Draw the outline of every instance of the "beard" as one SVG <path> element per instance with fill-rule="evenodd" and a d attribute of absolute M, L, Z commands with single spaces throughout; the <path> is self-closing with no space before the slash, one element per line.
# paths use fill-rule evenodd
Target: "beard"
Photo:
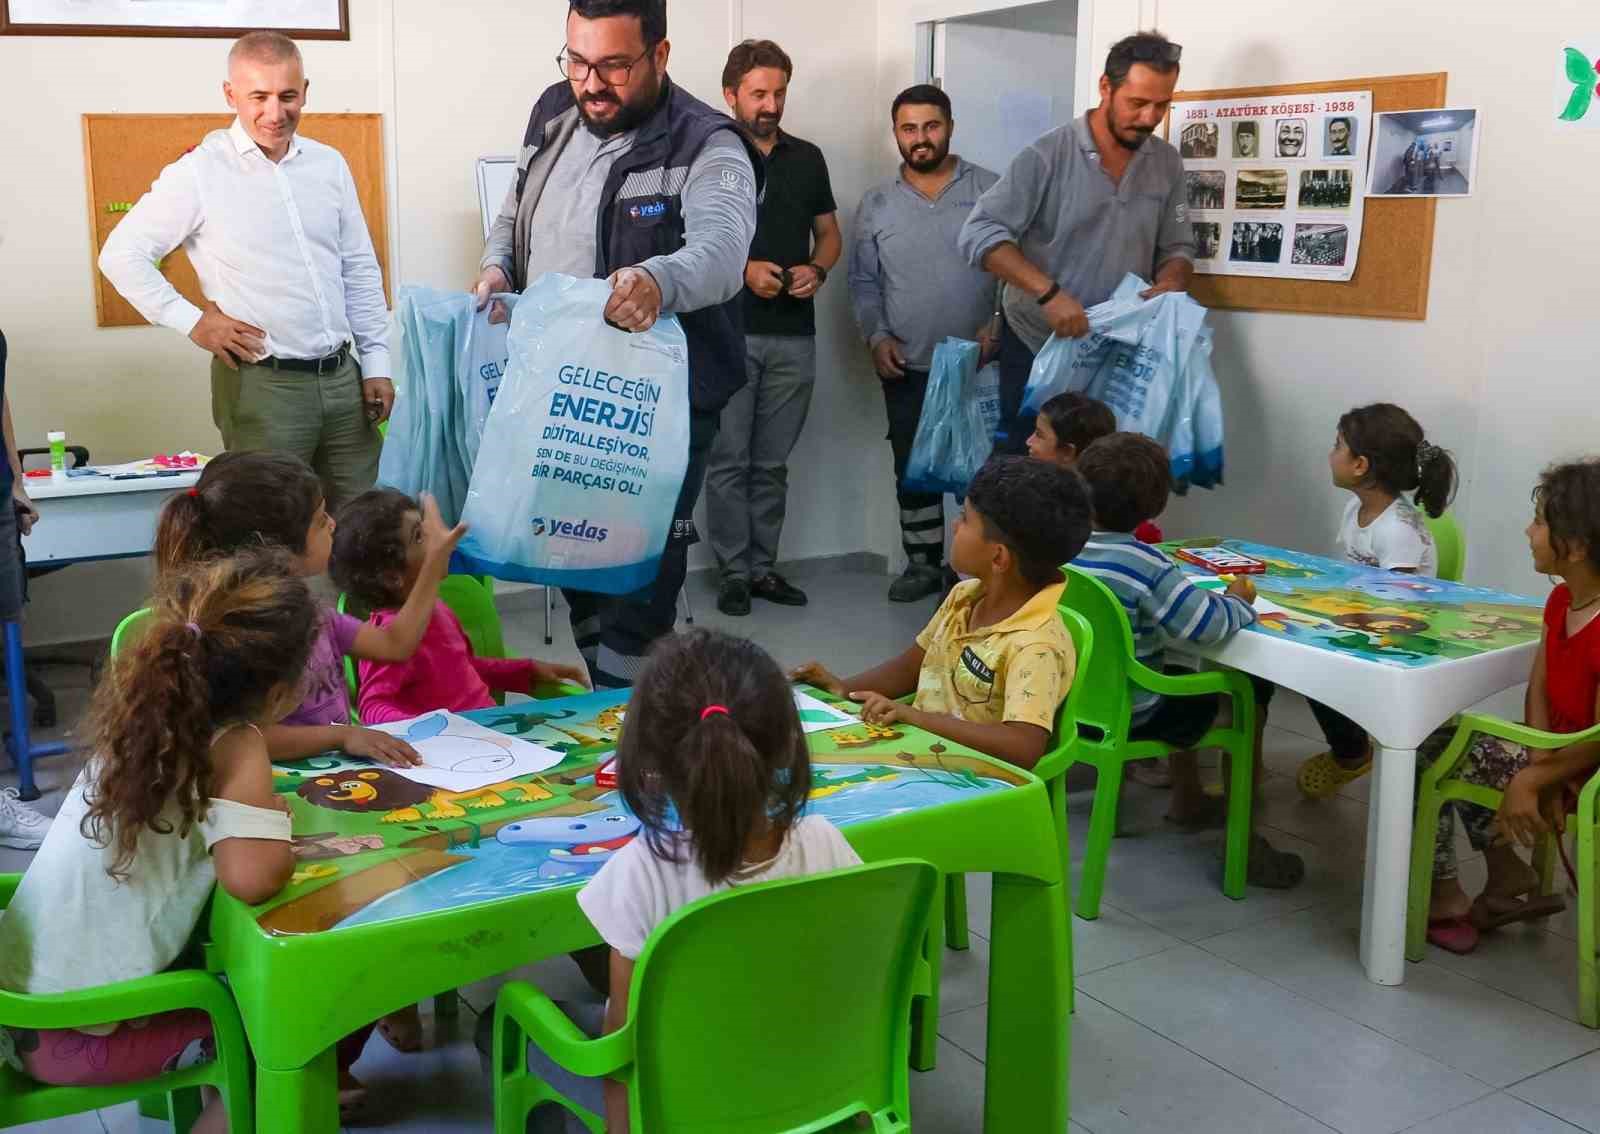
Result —
<path fill-rule="evenodd" d="M 1117 121 L 1114 111 L 1110 110 L 1106 111 L 1106 122 L 1109 132 L 1115 141 L 1123 148 L 1130 151 L 1137 151 L 1154 132 L 1154 128 L 1142 128 L 1134 126 L 1127 126 Z"/>
<path fill-rule="evenodd" d="M 741 119 L 741 124 L 755 138 L 764 140 L 776 136 L 781 122 L 781 115 L 762 113 L 750 119 Z"/>
<path fill-rule="evenodd" d="M 630 131 L 643 123 L 653 114 L 659 101 L 661 89 L 659 79 L 653 75 L 647 89 L 640 92 L 635 101 L 625 101 L 616 90 L 609 87 L 597 93 L 586 92 L 578 94 L 578 108 L 581 120 L 590 133 L 602 139 Z M 609 117 L 602 119 L 596 117 L 596 113 L 610 113 Z"/>
<path fill-rule="evenodd" d="M 949 145 L 947 141 L 943 146 L 936 146 L 930 143 L 917 143 L 908 150 L 904 145 L 899 147 L 903 159 L 908 167 L 917 173 L 929 173 L 938 168 L 948 156 Z"/>

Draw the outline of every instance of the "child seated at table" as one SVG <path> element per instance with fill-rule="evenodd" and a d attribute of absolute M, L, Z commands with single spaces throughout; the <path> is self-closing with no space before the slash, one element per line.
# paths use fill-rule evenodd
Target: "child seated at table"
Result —
<path fill-rule="evenodd" d="M 1074 679 L 1074 645 L 1056 609 L 1065 588 L 1060 565 L 1076 557 L 1089 533 L 1090 506 L 1081 478 L 1052 463 L 1014 457 L 991 459 L 973 478 L 955 529 L 950 560 L 956 570 L 972 577 L 956 585 L 914 643 L 898 656 L 844 680 L 814 660 L 795 669 L 790 676 L 862 703 L 861 719 L 878 724 L 905 722 L 1026 769 L 1034 766 L 1047 749 L 1058 708 Z M 895 700 L 915 691 L 912 705 Z"/>
<path fill-rule="evenodd" d="M 326 510 L 320 478 L 300 458 L 282 452 L 246 451 L 222 454 L 209 462 L 194 489 L 174 495 L 161 512 L 155 544 L 157 571 L 163 573 L 252 547 L 277 546 L 289 552 L 292 570 L 301 577 L 314 578 L 327 572 L 336 524 Z M 384 626 L 373 626 L 325 606 L 321 612 L 319 633 L 303 679 L 299 704 L 284 719 L 263 730 L 274 761 L 291 761 L 335 750 L 393 765 L 414 765 L 419 759 L 409 743 L 385 733 L 353 724 L 343 664 L 346 655 L 366 660 L 406 661 L 414 652 L 429 622 L 452 550 L 467 529 L 446 530 L 432 499 L 425 496 L 420 514 L 420 564 L 416 586 L 402 610 Z"/>
<path fill-rule="evenodd" d="M 158 974 L 180 962 L 216 883 L 243 903 L 260 904 L 286 885 L 295 867 L 288 810 L 274 794 L 264 729 L 293 707 L 321 619 L 316 602 L 280 552 L 257 551 L 164 573 L 149 622 L 137 642 L 115 657 L 93 697 L 91 755 L 0 921 L 0 986 L 24 994 L 55 995 Z M 211 1022 L 201 1010 L 174 1010 L 138 1020 L 81 1029 L 0 1029 L 0 1056 L 41 1083 L 88 1086 L 136 1081 L 214 1058 Z M 370 1026 L 338 1045 L 342 1087 L 359 1088 L 347 1071 L 370 1032 Z M 208 1134 L 228 1127 L 219 1099 L 211 1099 L 194 1130 Z"/>
<path fill-rule="evenodd" d="M 1553 827 L 1560 831 L 1581 787 L 1600 766 L 1600 742 L 1589 741 L 1551 750 L 1532 750 L 1508 740 L 1475 734 L 1453 777 L 1504 792 L 1498 813 L 1465 801 L 1446 801 L 1441 811 L 1436 836 L 1427 939 L 1455 954 L 1471 952 L 1481 931 L 1559 913 L 1566 905 L 1558 895 L 1539 895 L 1539 875 L 1517 854 L 1516 843 L 1530 847 Z M 1592 729 L 1600 709 L 1600 499 L 1600 458 L 1553 466 L 1544 472 L 1534 493 L 1535 515 L 1526 532 L 1535 571 L 1561 579 L 1546 602 L 1541 644 L 1533 664 L 1525 697 L 1525 722 L 1533 728 L 1564 734 Z M 1469 898 L 1458 880 L 1453 826 L 1459 815 L 1473 849 L 1483 854 L 1488 878 L 1478 898 Z M 1419 748 L 1419 769 L 1432 765 L 1456 732 L 1453 723 L 1436 731 Z"/>
<path fill-rule="evenodd" d="M 1117 432 L 1116 416 L 1104 403 L 1078 392 L 1069 391 L 1050 398 L 1040 408 L 1027 443 L 1028 456 L 1071 468 L 1089 445 L 1100 438 Z M 1164 538 L 1161 529 L 1151 520 L 1145 520 L 1133 534 L 1144 543 L 1159 543 Z"/>
<path fill-rule="evenodd" d="M 478 658 L 456 616 L 442 601 L 433 600 L 431 616 L 413 654 L 404 658 L 363 658 L 358 665 L 358 712 L 363 723 L 372 724 L 402 720 L 442 709 L 459 712 L 495 706 L 494 692 L 531 693 L 536 685 L 567 680 L 587 685 L 586 672 L 575 666 L 524 659 Z M 393 489 L 373 489 L 357 497 L 342 510 L 334 535 L 329 569 L 334 582 L 360 607 L 371 612 L 368 625 L 381 630 L 396 623 L 413 603 L 419 586 L 427 586 L 428 550 L 424 511 L 413 498 Z"/>
<path fill-rule="evenodd" d="M 1340 418 L 1329 460 L 1332 484 L 1350 492 L 1338 534 L 1339 548 L 1349 561 L 1365 566 L 1432 577 L 1438 572 L 1435 543 L 1422 514 L 1437 518 L 1447 507 L 1456 487 L 1456 467 L 1450 453 L 1426 440 L 1423 429 L 1407 411 L 1393 404 L 1377 403 L 1350 410 Z M 1312 799 L 1330 796 L 1371 769 L 1373 754 L 1371 739 L 1359 724 L 1314 700 L 1309 704 L 1330 747 L 1303 762 L 1296 776 L 1301 793 Z M 1264 725 L 1267 705 L 1263 699 L 1259 716 Z"/>
<path fill-rule="evenodd" d="M 602 1030 L 608 1034 L 626 1023 L 634 965 L 653 929 L 681 906 L 730 887 L 857 866 L 860 858 L 827 818 L 804 814 L 812 781 L 809 750 L 786 679 L 775 661 L 753 642 L 698 627 L 656 643 L 633 691 L 617 751 L 618 786 L 629 811 L 641 820 L 641 835 L 615 853 L 578 895 L 579 905 L 610 949 L 610 991 Z M 574 1078 L 532 1048 L 531 1069 L 563 1093 L 597 1111 L 596 1081 Z M 608 1132 L 625 1134 L 629 1126 L 625 1086 L 607 1079 L 603 1089 Z M 547 1107 L 535 1112 L 529 1130 L 561 1130 L 560 1113 Z"/>
<path fill-rule="evenodd" d="M 1171 489 L 1170 461 L 1162 445 L 1138 433 L 1118 432 L 1091 443 L 1075 466 L 1087 484 L 1093 507 L 1094 531 L 1072 565 L 1102 581 L 1128 612 L 1136 660 L 1161 673 L 1168 643 L 1175 640 L 1204 644 L 1219 643 L 1255 621 L 1255 588 L 1246 575 L 1235 578 L 1220 595 L 1194 586 L 1167 556 L 1132 535 L 1139 524 L 1165 509 Z M 1170 757 L 1173 793 L 1167 819 L 1183 829 L 1196 830 L 1225 823 L 1226 801 L 1205 795 L 1199 779 L 1197 755 L 1188 749 L 1212 727 L 1225 699 L 1222 695 L 1165 697 L 1134 686 L 1130 740 L 1159 740 L 1179 750 Z M 1299 856 L 1274 849 L 1263 836 L 1253 835 L 1249 851 L 1249 883 L 1260 886 L 1290 889 L 1302 879 L 1305 867 Z"/>

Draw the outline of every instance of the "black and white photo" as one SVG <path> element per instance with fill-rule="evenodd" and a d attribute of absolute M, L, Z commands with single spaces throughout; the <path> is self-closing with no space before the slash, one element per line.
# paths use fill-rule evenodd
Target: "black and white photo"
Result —
<path fill-rule="evenodd" d="M 1232 144 L 1232 154 L 1235 159 L 1252 160 L 1260 157 L 1260 123 L 1254 120 L 1244 120 L 1233 123 Z"/>
<path fill-rule="evenodd" d="M 1261 209 L 1280 210 L 1286 207 L 1287 201 L 1288 175 L 1285 169 L 1241 170 L 1237 173 L 1235 197 L 1235 207 L 1239 209 Z"/>
<path fill-rule="evenodd" d="M 1224 208 L 1226 176 L 1222 170 L 1185 171 L 1186 196 L 1188 207 L 1192 210 L 1215 210 Z"/>
<path fill-rule="evenodd" d="M 1349 240 L 1349 226 L 1342 224 L 1314 224 L 1296 224 L 1291 259 L 1292 264 L 1320 266 L 1343 266 L 1346 257 Z"/>
<path fill-rule="evenodd" d="M 1352 157 L 1356 155 L 1358 125 L 1352 116 L 1331 116 L 1325 120 L 1323 156 L 1328 157 Z"/>
<path fill-rule="evenodd" d="M 1472 192 L 1477 150 L 1477 109 L 1465 108 L 1445 108 L 1428 110 L 1378 113 L 1373 116 L 1373 140 L 1367 184 L 1368 196 L 1467 196 Z"/>
<path fill-rule="evenodd" d="M 1351 205 L 1353 190 L 1353 171 L 1348 167 L 1341 168 L 1307 169 L 1300 172 L 1298 203 L 1299 209 L 1346 209 Z"/>
<path fill-rule="evenodd" d="M 1275 155 L 1279 157 L 1306 157 L 1307 122 L 1305 118 L 1281 118 L 1276 120 L 1276 146 Z"/>
<path fill-rule="evenodd" d="M 1248 263 L 1277 263 L 1281 256 L 1284 224 L 1272 222 L 1236 221 L 1233 225 L 1230 260 Z"/>
<path fill-rule="evenodd" d="M 1221 224 L 1217 222 L 1195 222 L 1192 227 L 1196 251 L 1196 259 L 1208 260 L 1216 258 L 1221 242 Z"/>
<path fill-rule="evenodd" d="M 1218 153 L 1219 125 L 1214 122 L 1196 122 L 1184 127 L 1181 133 L 1180 144 L 1180 155 L 1187 159 L 1215 159 Z"/>

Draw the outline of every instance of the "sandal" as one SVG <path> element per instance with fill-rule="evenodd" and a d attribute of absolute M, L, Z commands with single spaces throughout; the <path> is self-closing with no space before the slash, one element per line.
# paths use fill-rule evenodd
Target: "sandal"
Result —
<path fill-rule="evenodd" d="M 1258 887 L 1285 890 L 1297 886 L 1304 878 L 1305 868 L 1303 859 L 1296 853 L 1277 850 L 1261 835 L 1253 833 L 1250 840 L 1247 873 L 1247 884 Z"/>
<path fill-rule="evenodd" d="M 1129 762 L 1125 765 L 1127 778 L 1146 787 L 1161 789 L 1169 789 L 1172 785 L 1171 772 L 1164 762 L 1155 758 L 1149 758 Z"/>
<path fill-rule="evenodd" d="M 1297 782 L 1299 789 L 1307 798 L 1318 799 L 1330 797 L 1347 784 L 1370 772 L 1372 765 L 1370 749 L 1365 761 L 1358 768 L 1348 768 L 1335 759 L 1331 752 L 1324 751 L 1304 761 L 1298 769 Z"/>
<path fill-rule="evenodd" d="M 1227 805 L 1225 800 L 1219 797 L 1204 797 L 1192 813 L 1182 816 L 1166 815 L 1163 820 L 1186 833 L 1192 833 L 1210 829 L 1218 829 L 1226 826 L 1227 816 Z"/>
<path fill-rule="evenodd" d="M 1453 954 L 1464 955 L 1472 953 L 1479 942 L 1479 931 L 1468 917 L 1456 916 L 1429 919 L 1425 938 L 1429 943 Z"/>
<path fill-rule="evenodd" d="M 377 1029 L 394 1050 L 403 1053 L 415 1053 L 422 1050 L 422 1027 L 418 1007 L 413 1004 L 382 1017 L 378 1022 Z"/>
<path fill-rule="evenodd" d="M 1530 894 L 1518 902 L 1513 896 L 1500 899 L 1512 903 L 1499 911 L 1490 907 L 1490 895 L 1480 894 L 1473 902 L 1467 918 L 1476 930 L 1483 931 L 1499 928 L 1516 922 L 1538 920 L 1563 912 L 1566 908 L 1566 901 L 1559 895 L 1546 895 Z"/>

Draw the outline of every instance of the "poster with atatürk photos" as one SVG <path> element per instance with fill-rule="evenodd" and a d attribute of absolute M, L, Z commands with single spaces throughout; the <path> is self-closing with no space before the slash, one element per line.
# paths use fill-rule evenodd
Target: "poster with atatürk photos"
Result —
<path fill-rule="evenodd" d="M 1196 271 L 1202 273 L 1348 281 L 1354 273 L 1360 240 L 1371 120 L 1371 93 L 1365 90 L 1174 103 L 1170 131 L 1183 159 L 1186 201 L 1196 244 Z"/>

